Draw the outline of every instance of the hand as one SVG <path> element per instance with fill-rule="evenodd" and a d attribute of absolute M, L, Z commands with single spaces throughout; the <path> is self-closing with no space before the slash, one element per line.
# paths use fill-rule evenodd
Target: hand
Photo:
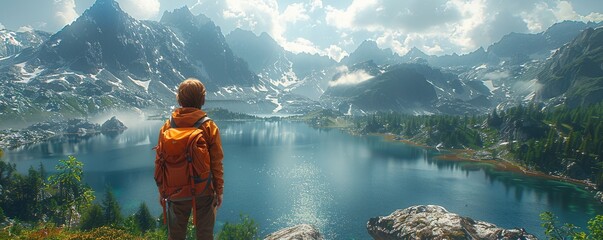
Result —
<path fill-rule="evenodd" d="M 223 199 L 223 194 L 219 194 L 221 195 L 216 196 L 215 201 L 215 206 L 218 210 L 221 207 Z"/>

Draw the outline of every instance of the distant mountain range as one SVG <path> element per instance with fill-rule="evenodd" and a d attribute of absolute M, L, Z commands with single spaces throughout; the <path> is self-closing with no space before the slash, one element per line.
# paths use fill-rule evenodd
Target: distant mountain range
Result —
<path fill-rule="evenodd" d="M 25 31 L 12 31 L 5 29 L 0 29 L 0 59 L 8 56 L 17 54 L 23 50 L 32 47 L 36 47 L 48 39 L 51 35 L 51 33 L 44 32 L 42 31 L 25 29 Z"/>
<path fill-rule="evenodd" d="M 460 114 L 473 114 L 483 112 L 495 106 L 504 107 L 537 100 L 545 100 L 554 98 L 556 104 L 565 99 L 570 106 L 600 102 L 603 98 L 602 77 L 603 58 L 597 44 L 602 41 L 597 34 L 602 28 L 592 29 L 603 25 L 602 23 L 587 23 L 566 21 L 552 26 L 544 32 L 536 34 L 509 34 L 486 49 L 481 48 L 469 54 L 461 55 L 429 56 L 415 47 L 402 57 L 387 49 L 380 49 L 375 42 L 367 40 L 340 62 L 355 69 L 358 64 L 365 65 L 369 61 L 379 66 L 384 73 L 371 74 L 362 84 L 332 85 L 322 97 L 323 104 L 345 113 L 353 113 L 356 106 L 359 113 L 388 110 L 414 114 L 429 113 Z M 402 84 L 412 78 L 416 83 L 415 72 L 423 76 L 437 93 L 437 99 L 426 100 L 421 98 L 403 99 L 402 93 L 412 97 L 417 92 L 424 96 L 432 96 L 430 88 L 414 86 L 412 94 L 406 91 L 410 86 Z M 360 104 L 360 99 L 365 102 L 372 102 L 365 94 L 380 93 L 373 104 Z M 338 74 L 332 80 L 337 83 Z"/>
<path fill-rule="evenodd" d="M 266 33 L 261 33 L 259 36 L 250 31 L 240 29 L 236 29 L 226 36 L 226 41 L 236 54 L 248 62 L 252 71 L 256 72 L 261 79 L 272 84 L 283 91 L 290 92 L 305 96 L 314 99 L 318 99 L 323 93 L 327 86 L 329 76 L 324 72 L 333 72 L 337 62 L 326 56 L 321 56 L 317 54 L 299 53 L 297 54 L 287 51 L 282 47 L 270 36 Z"/>
<path fill-rule="evenodd" d="M 494 108 L 536 100 L 554 102 L 566 101 L 572 105 L 587 104 L 601 101 L 601 84 L 600 29 L 582 30 L 600 27 L 603 23 L 561 22 L 538 34 L 509 34 L 486 49 L 480 48 L 468 54 L 436 56 L 428 55 L 415 47 L 402 57 L 389 49 L 380 49 L 375 41 L 363 41 L 356 50 L 338 62 L 325 56 L 288 52 L 266 33 L 256 35 L 249 31 L 236 29 L 224 37 L 220 28 L 204 15 L 193 15 L 187 7 L 165 12 L 159 22 L 136 20 L 123 11 L 115 0 L 99 0 L 72 23 L 53 35 L 38 31 L 15 32 L 0 30 L 0 95 L 0 120 L 86 116 L 113 109 L 137 110 L 147 108 L 164 108 L 175 105 L 175 88 L 185 77 L 201 78 L 208 88 L 208 106 L 249 113 L 302 113 L 322 106 L 351 114 L 363 114 L 375 111 L 400 111 L 414 114 L 433 113 L 457 114 L 482 113 Z"/>
<path fill-rule="evenodd" d="M 265 106 L 254 110 L 269 112 L 281 105 L 275 97 L 279 92 L 266 86 L 255 73 L 249 70 L 247 63 L 233 54 L 219 28 L 204 15 L 193 16 L 186 7 L 169 12 L 165 12 L 160 22 L 136 20 L 121 10 L 118 3 L 113 0 L 98 0 L 71 24 L 49 37 L 36 31 L 26 37 L 32 41 L 20 45 L 32 46 L 0 60 L 0 84 L 3 93 L 0 97 L 0 119 L 60 116 L 84 116 L 112 109 L 135 109 L 161 107 L 175 105 L 175 89 L 184 78 L 193 77 L 201 79 L 208 88 L 208 100 L 236 100 L 245 105 Z M 16 52 L 9 45 L 8 54 Z"/>

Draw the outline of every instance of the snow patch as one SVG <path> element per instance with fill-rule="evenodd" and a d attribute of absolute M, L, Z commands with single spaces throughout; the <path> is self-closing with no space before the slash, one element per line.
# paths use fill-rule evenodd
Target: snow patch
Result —
<path fill-rule="evenodd" d="M 352 114 L 352 104 L 350 104 L 348 110 L 344 115 L 349 116 L 353 115 Z"/>
<path fill-rule="evenodd" d="M 487 67 L 487 65 L 485 64 L 483 64 L 475 68 L 475 70 L 486 69 Z"/>
<path fill-rule="evenodd" d="M 132 77 L 128 76 L 129 79 L 136 84 L 146 90 L 144 91 L 147 92 L 148 92 L 149 85 L 151 81 L 151 80 L 144 81 L 140 80 L 133 79 Z"/>
<path fill-rule="evenodd" d="M 429 80 L 425 80 L 432 85 L 434 87 L 439 90 L 443 92 L 447 92 L 442 88 L 437 86 L 431 81 Z"/>
<path fill-rule="evenodd" d="M 491 80 L 486 80 L 488 81 L 483 81 L 484 86 L 485 86 L 489 89 L 491 93 L 495 90 L 499 88 L 495 87 L 494 88 L 493 81 Z"/>
<path fill-rule="evenodd" d="M 270 96 L 272 95 L 267 95 L 265 99 L 270 101 L 277 106 L 273 111 L 273 113 L 275 113 L 279 112 L 283 108 L 278 99 L 278 98 Z"/>
<path fill-rule="evenodd" d="M 32 79 L 37 77 L 44 69 L 40 68 L 41 67 L 36 67 L 32 73 L 31 71 L 31 73 L 25 70 L 25 66 L 26 64 L 24 61 L 23 63 L 17 64 L 14 65 L 17 67 L 18 67 L 20 72 L 22 76 L 21 75 L 22 80 L 18 81 L 15 82 L 20 83 L 24 83 L 26 84 L 30 82 L 31 80 Z"/>

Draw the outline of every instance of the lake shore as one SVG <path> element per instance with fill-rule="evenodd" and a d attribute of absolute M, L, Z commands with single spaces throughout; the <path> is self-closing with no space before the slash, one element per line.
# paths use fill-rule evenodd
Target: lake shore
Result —
<path fill-rule="evenodd" d="M 547 174 L 543 172 L 534 170 L 530 170 L 515 161 L 501 158 L 493 159 L 488 159 L 477 157 L 477 150 L 471 149 L 444 149 L 415 142 L 406 139 L 402 139 L 398 136 L 393 134 L 374 134 L 383 137 L 388 141 L 400 142 L 409 145 L 427 149 L 435 149 L 441 152 L 446 152 L 443 154 L 439 155 L 434 159 L 446 161 L 460 161 L 467 162 L 486 163 L 494 166 L 495 170 L 502 171 L 507 171 L 522 174 L 527 176 L 544 178 L 552 180 L 556 180 L 575 184 L 583 186 L 590 190 L 599 191 L 594 183 L 587 180 L 581 180 L 575 179 L 565 176 L 559 176 Z"/>

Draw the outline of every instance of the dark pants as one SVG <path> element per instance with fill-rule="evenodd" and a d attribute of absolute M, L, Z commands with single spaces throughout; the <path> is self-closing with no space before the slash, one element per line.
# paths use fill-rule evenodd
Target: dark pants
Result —
<path fill-rule="evenodd" d="M 186 201 L 172 201 L 168 202 L 168 232 L 169 240 L 183 240 L 186 238 L 187 226 L 192 209 L 192 200 Z M 209 240 L 213 239 L 213 231 L 216 215 L 216 209 L 213 204 L 213 194 L 208 196 L 198 196 L 196 199 L 196 205 L 197 223 L 195 227 L 197 240 Z"/>

